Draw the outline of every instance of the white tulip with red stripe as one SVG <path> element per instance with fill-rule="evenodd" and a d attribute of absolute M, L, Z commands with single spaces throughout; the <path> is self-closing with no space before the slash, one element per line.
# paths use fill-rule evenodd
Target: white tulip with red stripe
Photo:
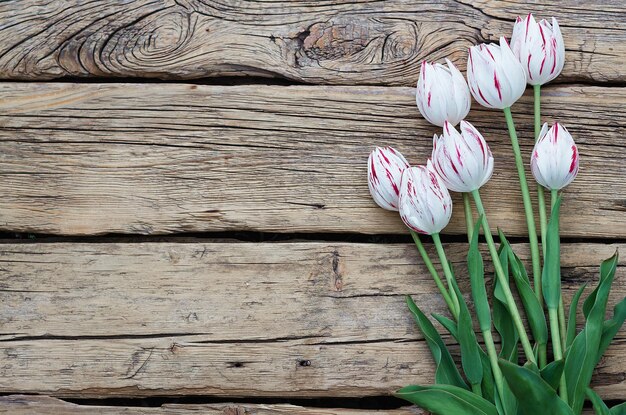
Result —
<path fill-rule="evenodd" d="M 565 57 L 565 48 L 562 35 L 556 18 L 552 18 L 552 24 L 542 19 L 538 24 L 530 13 L 526 18 L 518 17 L 514 27 L 511 42 L 512 51 L 521 63 L 527 78 L 527 83 L 531 85 L 543 85 L 556 78 L 563 69 Z"/>
<path fill-rule="evenodd" d="M 416 102 L 419 110 L 423 117 L 432 124 L 442 127 L 446 120 L 456 126 L 469 112 L 471 104 L 470 92 L 462 73 L 446 58 L 447 67 L 438 63 L 433 64 L 423 61 L 416 91 Z"/>
<path fill-rule="evenodd" d="M 526 85 L 526 76 L 523 67 L 511 50 L 506 40 L 502 36 L 499 46 L 495 44 L 482 44 L 470 47 L 467 72 L 468 83 L 471 93 L 477 102 L 485 107 L 501 109 L 508 108 L 520 98 L 524 92 Z"/>
<path fill-rule="evenodd" d="M 480 188 L 489 180 L 493 172 L 494 160 L 492 153 L 486 141 L 477 129 L 467 121 L 461 121 L 460 133 L 449 123 L 444 124 L 443 134 L 439 136 L 435 135 L 433 142 L 432 163 L 434 168 L 444 182 L 447 188 L 456 192 L 471 192 Z"/>
<path fill-rule="evenodd" d="M 572 137 L 565 127 L 556 122 L 549 130 L 547 124 L 543 125 L 541 132 L 533 150 L 531 158 L 531 167 L 532 173 L 538 183 L 544 187 L 553 190 L 559 190 L 565 187 L 571 183 L 577 175 L 579 168 L 579 156 L 577 147 Z"/>
<path fill-rule="evenodd" d="M 450 220 L 452 212 L 452 203 L 450 195 L 442 180 L 432 166 L 429 159 L 427 166 L 413 167 L 405 170 L 402 176 L 399 204 L 399 212 L 404 223 L 410 228 L 419 233 L 432 235 L 439 232 L 446 227 Z"/>
<path fill-rule="evenodd" d="M 368 161 L 368 184 L 371 195 L 375 202 L 381 207 L 387 210 L 398 211 L 398 201 L 402 174 L 404 170 L 410 167 L 408 163 L 401 153 L 391 147 L 382 148 L 378 147 L 370 153 Z"/>

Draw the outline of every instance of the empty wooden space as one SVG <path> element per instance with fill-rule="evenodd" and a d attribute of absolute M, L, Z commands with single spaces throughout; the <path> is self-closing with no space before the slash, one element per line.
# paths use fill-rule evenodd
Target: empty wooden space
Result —
<path fill-rule="evenodd" d="M 542 90 L 542 121 L 564 123 L 580 146 L 581 173 L 564 194 L 561 225 L 563 282 L 567 303 L 581 283 L 596 284 L 601 260 L 626 249 L 626 65 L 626 8 L 619 1 L 568 1 L 529 5 L 523 1 L 297 0 L 127 0 L 111 1 L 12 0 L 0 2 L 0 195 L 0 382 L 0 413 L 18 414 L 243 415 L 427 415 L 390 397 L 405 384 L 432 383 L 434 367 L 428 348 L 405 305 L 408 294 L 428 313 L 445 313 L 445 306 L 397 214 L 377 208 L 368 192 L 365 160 L 374 146 L 391 145 L 402 151 L 413 165 L 427 161 L 437 129 L 421 118 L 415 104 L 415 85 L 421 60 L 441 61 L 447 56 L 464 71 L 468 46 L 510 36 L 516 15 L 532 11 L 540 18 L 558 17 L 566 43 L 566 63 L 562 75 Z M 468 118 L 485 136 L 495 155 L 495 173 L 482 192 L 491 224 L 513 238 L 514 248 L 528 264 L 527 230 L 503 113 L 474 104 Z M 626 399 L 626 333 L 620 332 L 597 368 L 592 387 L 612 403 Z M 455 208 L 444 241 L 463 293 L 469 296 L 462 204 L 454 194 Z M 533 142 L 531 89 L 513 108 L 526 164 Z M 626 261 L 620 260 L 609 308 L 626 295 Z M 460 352 L 451 336 L 443 335 L 456 358 Z M 491 286 L 492 267 L 487 261 L 487 282 Z"/>

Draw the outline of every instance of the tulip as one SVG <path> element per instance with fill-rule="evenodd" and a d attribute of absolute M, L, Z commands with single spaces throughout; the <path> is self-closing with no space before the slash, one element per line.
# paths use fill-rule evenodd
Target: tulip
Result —
<path fill-rule="evenodd" d="M 370 153 L 368 161 L 368 184 L 371 195 L 375 202 L 382 208 L 387 210 L 398 211 L 398 202 L 400 190 L 401 179 L 403 171 L 409 167 L 409 164 L 400 152 L 390 147 L 382 148 L 378 147 Z"/>
<path fill-rule="evenodd" d="M 549 130 L 547 124 L 543 125 L 538 139 L 533 150 L 531 158 L 531 169 L 534 177 L 539 184 L 551 190 L 559 190 L 565 187 L 571 183 L 577 175 L 579 167 L 579 163 L 578 150 L 572 137 L 565 127 L 556 122 Z"/>
<path fill-rule="evenodd" d="M 431 235 L 439 233 L 450 221 L 452 210 L 452 203 L 450 195 L 442 180 L 436 172 L 429 161 L 427 166 L 419 166 L 406 169 L 402 175 L 399 203 L 399 212 L 404 223 L 411 229 L 419 233 Z"/>
<path fill-rule="evenodd" d="M 416 96 L 416 102 L 419 110 L 423 117 L 432 124 L 442 127 L 446 120 L 455 126 L 468 115 L 471 103 L 470 92 L 462 73 L 446 58 L 447 67 L 439 63 L 433 64 L 423 61 L 417 85 Z"/>
<path fill-rule="evenodd" d="M 530 13 L 525 19 L 518 17 L 514 26 L 511 44 L 513 52 L 522 65 L 527 79 L 527 83 L 531 85 L 543 85 L 555 79 L 563 69 L 565 57 L 565 48 L 562 35 L 556 18 L 552 18 L 552 25 L 543 19 L 538 24 Z"/>
<path fill-rule="evenodd" d="M 457 192 L 471 192 L 480 188 L 489 180 L 493 172 L 494 160 L 490 149 L 484 138 L 476 128 L 468 122 L 461 120 L 460 133 L 449 123 L 445 123 L 442 136 L 435 135 L 433 140 L 432 163 L 434 168 L 445 184 L 448 189 Z"/>
<path fill-rule="evenodd" d="M 469 87 L 473 96 L 479 104 L 491 108 L 504 109 L 509 107 L 521 97 L 524 92 L 526 84 L 526 77 L 524 69 L 511 50 L 506 40 L 502 36 L 499 46 L 495 44 L 481 44 L 470 48 L 467 75 Z"/>

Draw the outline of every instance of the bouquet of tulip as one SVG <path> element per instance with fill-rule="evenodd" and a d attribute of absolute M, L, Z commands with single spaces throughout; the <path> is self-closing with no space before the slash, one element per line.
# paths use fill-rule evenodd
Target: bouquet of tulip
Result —
<path fill-rule="evenodd" d="M 557 21 L 537 23 L 531 14 L 524 19 L 517 18 L 510 46 L 503 37 L 498 44 L 483 44 L 470 48 L 467 69 L 467 83 L 458 69 L 448 60 L 447 66 L 423 62 L 416 92 L 418 110 L 429 122 L 442 128 L 441 134 L 434 136 L 432 154 L 426 165 L 411 167 L 401 153 L 390 147 L 374 149 L 368 160 L 369 189 L 375 202 L 384 209 L 397 211 L 410 231 L 419 252 L 450 312 L 449 317 L 433 313 L 433 317 L 460 344 L 460 371 L 434 325 L 413 300 L 407 296 L 408 306 L 431 351 L 436 364 L 435 385 L 408 386 L 398 391 L 396 395 L 436 414 L 447 415 L 580 414 L 587 398 L 598 414 L 626 414 L 626 403 L 609 409 L 589 385 L 596 365 L 626 318 L 626 297 L 615 306 L 612 318 L 605 320 L 607 300 L 617 266 L 617 254 L 601 263 L 599 284 L 585 299 L 581 307 L 586 320 L 577 326 L 577 311 L 585 286 L 580 287 L 573 298 L 567 314 L 561 293 L 559 215 L 561 192 L 577 175 L 579 163 L 578 150 L 566 128 L 558 122 L 551 127 L 540 123 L 540 87 L 560 74 L 563 67 L 565 50 Z M 501 231 L 496 246 L 479 190 L 492 177 L 494 159 L 487 143 L 479 131 L 464 120 L 470 109 L 470 94 L 482 106 L 503 110 L 510 136 L 522 193 L 532 259 L 532 279 Z M 475 315 L 484 347 L 478 341 L 469 307 L 460 290 L 440 238 L 440 232 L 449 222 L 453 210 L 449 190 L 462 193 L 469 245 L 467 263 Z M 522 157 L 510 108 L 523 94 L 527 83 L 534 86 L 536 143 L 529 161 L 537 185 L 541 251 Z M 495 273 L 491 303 L 485 286 L 483 260 L 477 242 L 482 227 Z M 440 274 L 422 244 L 419 234 L 430 235 L 436 248 L 444 278 Z M 494 328 L 501 339 L 499 351 L 494 342 Z M 549 216 L 544 189 L 550 190 Z M 478 214 L 477 220 L 473 219 L 472 199 Z M 528 324 L 524 326 L 522 313 Z"/>

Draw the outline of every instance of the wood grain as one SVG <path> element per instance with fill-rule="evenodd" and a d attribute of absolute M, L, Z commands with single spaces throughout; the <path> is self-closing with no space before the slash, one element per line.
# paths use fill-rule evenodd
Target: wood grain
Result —
<path fill-rule="evenodd" d="M 516 15 L 533 11 L 541 18 L 557 17 L 561 23 L 567 51 L 566 62 L 561 81 L 622 82 L 626 79 L 623 57 L 626 53 L 626 31 L 623 26 L 626 10 L 621 2 L 601 0 L 582 2 L 571 0 L 555 3 L 535 3 L 530 11 L 526 2 L 472 1 L 461 0 L 433 1 L 394 0 L 384 1 L 312 1 L 290 0 L 266 2 L 246 1 L 178 0 L 141 0 L 98 2 L 91 1 L 33 0 L 27 2 L 15 0 L 0 2 L 0 77 L 7 79 L 50 79 L 67 76 L 182 78 L 186 79 L 225 76 L 256 76 L 280 78 L 317 84 L 415 85 L 419 63 L 423 60 L 441 60 L 447 56 L 464 69 L 468 47 L 477 43 L 496 40 L 501 36 L 510 37 Z"/>
<path fill-rule="evenodd" d="M 165 404 L 160 407 L 148 407 L 144 408 L 136 407 L 108 406 L 88 406 L 69 403 L 52 397 L 27 395 L 8 395 L 0 398 L 0 413 L 9 413 L 13 415 L 56 415 L 60 413 L 70 415 L 80 415 L 97 413 L 103 415 L 121 414 L 130 415 L 182 415 L 199 413 L 209 415 L 347 415 L 421 415 L 425 413 L 414 406 L 390 410 L 376 410 L 333 408 L 315 408 L 281 404 L 176 404 Z M 594 415 L 594 411 L 590 409 L 584 409 L 582 415 Z"/>
<path fill-rule="evenodd" d="M 379 209 L 370 198 L 366 182 L 366 157 L 375 145 L 391 145 L 404 152 L 412 163 L 424 163 L 431 152 L 432 136 L 438 130 L 419 117 L 412 88 L 381 87 L 223 86 L 128 84 L 0 83 L 0 229 L 6 231 L 80 235 L 111 233 L 136 234 L 218 231 L 407 233 L 397 214 Z M 544 121 L 562 121 L 575 137 L 581 153 L 581 170 L 574 184 L 566 188 L 561 233 L 566 236 L 626 238 L 626 164 L 621 162 L 624 151 L 626 89 L 573 86 L 546 88 L 543 100 Z M 500 226 L 508 235 L 525 235 L 526 229 L 516 173 L 502 114 L 476 107 L 467 118 L 482 131 L 496 155 L 495 175 L 482 191 L 493 230 Z M 530 96 L 513 108 L 524 153 L 530 154 L 533 139 Z M 458 196 L 454 216 L 446 232 L 459 234 L 466 231 Z"/>
<path fill-rule="evenodd" d="M 242 404 L 238 403 L 210 404 L 165 404 L 159 407 L 137 407 L 78 405 L 47 396 L 19 395 L 12 395 L 0 397 L 0 413 L 9 413 L 13 415 L 78 415 L 91 414 L 110 415 L 123 413 L 125 415 L 180 415 L 193 414 L 216 415 L 350 415 L 421 415 L 426 414 L 415 407 L 409 407 L 392 410 L 375 410 L 332 408 L 314 408 L 283 404 Z"/>
<path fill-rule="evenodd" d="M 409 383 L 431 383 L 434 369 L 427 349 L 406 308 L 404 296 L 410 294 L 426 312 L 444 312 L 445 307 L 424 267 L 417 262 L 415 248 L 404 244 L 303 243 L 209 243 L 191 240 L 184 243 L 29 243 L 0 245 L 0 259 L 3 271 L 0 289 L 0 393 L 40 393 L 58 396 L 102 397 L 115 396 L 185 395 L 307 397 L 384 396 Z M 564 244 L 562 258 L 565 296 L 569 299 L 580 284 L 597 280 L 599 262 L 624 245 Z M 623 361 L 626 357 L 624 337 L 620 334 L 598 367 L 594 386 L 605 399 L 621 399 L 626 393 Z M 469 291 L 464 263 L 465 244 L 450 244 L 446 247 L 464 293 Z M 626 295 L 625 260 L 620 261 L 610 305 Z M 515 250 L 527 260 L 527 245 L 515 245 Z"/>

